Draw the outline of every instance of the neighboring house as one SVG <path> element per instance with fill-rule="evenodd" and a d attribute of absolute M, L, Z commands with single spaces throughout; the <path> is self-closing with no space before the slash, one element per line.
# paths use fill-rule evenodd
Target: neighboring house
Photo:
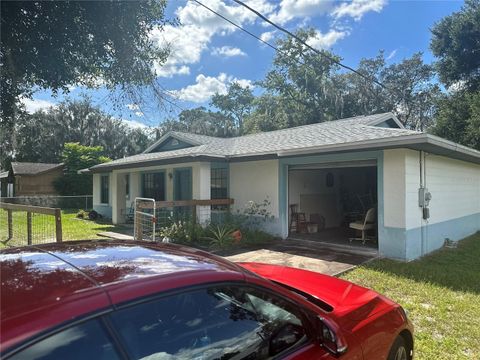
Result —
<path fill-rule="evenodd" d="M 45 163 L 13 162 L 9 171 L 0 172 L 0 182 L 1 196 L 4 197 L 23 196 L 42 195 L 55 195 L 56 191 L 53 184 L 56 179 L 63 175 L 63 163 L 57 163 L 53 164 Z"/>
<path fill-rule="evenodd" d="M 480 152 L 429 134 L 407 130 L 392 113 L 376 114 L 226 139 L 178 132 L 169 132 L 141 154 L 94 166 L 90 170 L 93 174 L 93 195 L 94 209 L 118 223 L 123 223 L 125 210 L 137 196 L 160 200 L 234 198 L 234 207 L 241 209 L 249 201 L 261 202 L 268 197 L 273 220 L 268 227 L 268 231 L 284 238 L 289 237 L 290 206 L 294 204 L 309 218 L 321 218 L 326 229 L 348 229 L 348 223 L 373 206 L 377 211 L 378 251 L 383 256 L 405 260 L 415 259 L 442 246 L 446 238 L 456 240 L 480 230 Z M 430 191 L 432 198 L 428 204 L 420 204 L 420 195 Z"/>

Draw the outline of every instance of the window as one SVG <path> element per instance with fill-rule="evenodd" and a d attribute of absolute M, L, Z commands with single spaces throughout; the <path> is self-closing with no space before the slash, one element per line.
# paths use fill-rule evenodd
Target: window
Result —
<path fill-rule="evenodd" d="M 70 328 L 69 328 L 36 343 L 24 350 L 10 357 L 9 360 L 42 360 L 65 359 L 73 360 L 94 359 L 103 359 L 114 360 L 120 358 L 114 346 L 105 332 L 98 320 L 92 320 Z"/>
<path fill-rule="evenodd" d="M 126 186 L 125 190 L 126 198 L 129 199 L 130 197 L 130 174 L 126 174 L 125 177 L 125 186 Z"/>
<path fill-rule="evenodd" d="M 185 169 L 175 169 L 173 177 L 174 181 L 174 200 L 192 200 L 192 171 L 190 167 Z"/>
<path fill-rule="evenodd" d="M 160 172 L 158 173 L 146 173 L 142 175 L 143 191 L 143 197 L 148 198 L 152 198 L 158 201 L 165 201 L 165 172 Z"/>
<path fill-rule="evenodd" d="M 102 175 L 101 178 L 101 203 L 104 204 L 108 204 L 109 202 L 109 176 L 107 175 Z"/>
<path fill-rule="evenodd" d="M 282 300 L 254 289 L 232 286 L 223 286 L 197 290 L 169 296 L 149 302 L 118 310 L 111 315 L 112 319 L 132 357 L 136 359 L 149 358 L 210 359 L 267 359 L 306 341 L 306 334 L 301 315 L 294 307 Z"/>
<path fill-rule="evenodd" d="M 211 199 L 226 199 L 228 196 L 228 168 L 211 168 Z"/>

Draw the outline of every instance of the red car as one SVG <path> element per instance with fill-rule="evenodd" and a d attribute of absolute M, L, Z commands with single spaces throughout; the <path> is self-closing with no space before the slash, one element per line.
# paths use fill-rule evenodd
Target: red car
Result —
<path fill-rule="evenodd" d="M 140 242 L 83 241 L 8 249 L 0 253 L 1 289 L 1 359 L 80 359 L 84 360 L 125 359 L 277 359 L 384 359 L 405 360 L 413 358 L 413 328 L 404 311 L 399 305 L 372 291 L 342 280 L 312 272 L 287 267 L 253 263 L 235 264 L 205 252 L 177 245 Z"/>

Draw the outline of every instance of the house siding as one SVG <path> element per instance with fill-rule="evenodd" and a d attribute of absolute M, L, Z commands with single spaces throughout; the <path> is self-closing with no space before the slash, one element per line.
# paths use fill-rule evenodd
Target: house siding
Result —
<path fill-rule="evenodd" d="M 15 187 L 14 192 L 15 196 L 43 195 L 56 195 L 58 194 L 54 186 L 54 181 L 63 175 L 63 171 L 62 167 L 57 169 L 40 174 L 36 175 L 15 175 Z"/>
<path fill-rule="evenodd" d="M 268 210 L 273 217 L 271 221 L 265 224 L 265 230 L 270 232 L 275 235 L 281 235 L 281 226 L 279 216 L 279 160 L 263 160 L 261 161 L 236 162 L 230 163 L 230 180 L 229 185 L 230 197 L 234 199 L 234 210 L 244 211 L 243 210 L 249 201 L 253 201 L 257 203 L 262 203 L 267 198 L 270 203 Z"/>
<path fill-rule="evenodd" d="M 384 247 L 379 249 L 382 254 L 388 257 L 409 261 L 442 247 L 446 238 L 454 240 L 459 240 L 480 230 L 480 166 L 478 165 L 431 154 L 427 154 L 425 159 L 426 185 L 432 196 L 429 206 L 430 212 L 430 218 L 425 221 L 422 217 L 422 209 L 418 204 L 418 190 L 420 186 L 420 152 L 411 149 L 385 150 L 385 200 L 385 229 L 388 241 L 384 242 Z"/>

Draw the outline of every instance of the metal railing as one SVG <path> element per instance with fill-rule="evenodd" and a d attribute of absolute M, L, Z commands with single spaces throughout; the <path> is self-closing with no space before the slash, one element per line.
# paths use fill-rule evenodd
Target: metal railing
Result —
<path fill-rule="evenodd" d="M 218 216 L 218 213 L 224 213 L 229 212 L 230 206 L 234 203 L 233 199 L 184 200 L 172 201 L 155 201 L 154 199 L 136 198 L 135 203 L 134 232 L 134 238 L 137 240 L 155 240 L 156 234 L 156 229 L 166 226 L 176 222 L 190 222 L 194 224 L 207 225 L 212 221 L 212 217 Z M 221 208 L 224 210 L 212 210 L 212 208 Z"/>

